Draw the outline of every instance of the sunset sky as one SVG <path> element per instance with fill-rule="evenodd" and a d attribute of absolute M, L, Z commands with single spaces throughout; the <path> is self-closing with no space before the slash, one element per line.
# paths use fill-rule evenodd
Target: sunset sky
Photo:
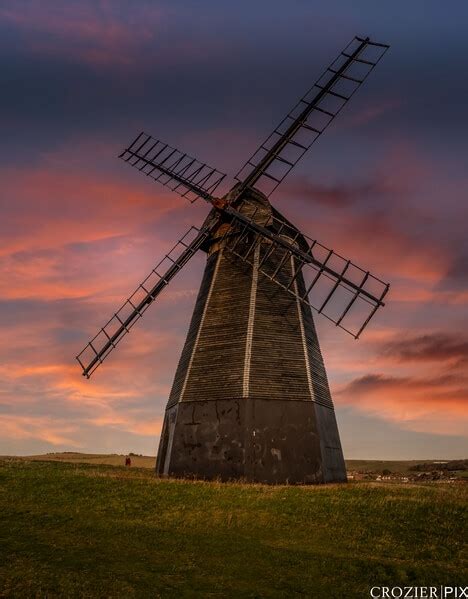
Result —
<path fill-rule="evenodd" d="M 232 175 L 355 34 L 392 45 L 388 53 L 331 126 L 270 200 L 303 231 L 392 284 L 387 302 L 358 342 L 318 315 L 316 321 L 336 409 L 345 458 L 468 458 L 468 118 L 467 37 L 468 5 L 465 1 L 327 2 L 259 0 L 255 2 L 174 1 L 30 1 L 0 2 L 1 119 L 0 266 L 0 454 L 29 454 L 49 451 L 128 452 L 155 454 L 165 406 L 198 289 L 205 258 L 197 255 L 90 380 L 82 378 L 75 356 L 172 245 L 193 224 L 200 225 L 209 208 L 200 201 L 192 205 L 116 159 L 121 150 L 141 129 Z"/>

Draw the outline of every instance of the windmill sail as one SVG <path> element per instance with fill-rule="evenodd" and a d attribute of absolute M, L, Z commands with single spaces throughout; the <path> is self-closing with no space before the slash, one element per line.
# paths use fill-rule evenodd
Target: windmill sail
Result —
<path fill-rule="evenodd" d="M 223 173 L 203 163 L 173 147 L 142 132 L 137 137 L 119 156 L 123 160 L 153 179 L 168 187 L 193 203 L 199 198 L 208 199 L 225 177 Z"/>
<path fill-rule="evenodd" d="M 210 235 L 210 227 L 208 226 L 200 230 L 195 227 L 191 227 L 164 258 L 162 259 L 113 316 L 100 330 L 78 355 L 77 359 L 83 370 L 83 376 L 89 377 L 136 323 L 151 304 L 172 279 L 190 259 L 202 245 Z"/>
<path fill-rule="evenodd" d="M 248 160 L 236 175 L 236 179 L 241 182 L 236 195 L 239 196 L 246 188 L 254 186 L 268 196 L 273 192 L 304 154 L 330 124 L 357 90 L 386 52 L 390 46 L 374 42 L 367 38 L 355 37 L 307 92 Z"/>
<path fill-rule="evenodd" d="M 229 479 L 241 478 L 258 482 L 300 484 L 346 481 L 346 470 L 334 410 L 311 307 L 357 338 L 384 301 L 389 285 L 300 232 L 271 205 L 267 197 L 338 114 L 389 47 L 356 36 L 238 173 L 238 182 L 223 198 L 214 195 L 225 175 L 142 132 L 119 156 L 139 171 L 193 201 L 201 197 L 213 207 L 201 228 L 190 229 L 76 358 L 88 379 L 198 249 L 207 252 L 207 262 L 167 406 L 159 445 L 156 469 L 160 475 Z"/>
<path fill-rule="evenodd" d="M 383 301 L 390 286 L 378 278 L 314 240 L 309 238 L 283 219 L 273 214 L 264 227 L 258 223 L 264 218 L 263 214 L 257 215 L 259 207 L 249 202 L 245 202 L 249 207 L 242 210 L 249 215 L 242 214 L 230 207 L 227 211 L 232 215 L 235 235 L 231 229 L 224 231 L 221 241 L 230 252 L 253 266 L 256 247 L 260 246 L 260 259 L 257 265 L 258 272 L 271 280 L 357 339 L 378 309 L 384 305 Z M 300 271 L 304 277 L 305 287 L 298 286 L 297 282 Z M 290 265 L 292 260 L 294 267 L 285 278 L 285 267 Z"/>

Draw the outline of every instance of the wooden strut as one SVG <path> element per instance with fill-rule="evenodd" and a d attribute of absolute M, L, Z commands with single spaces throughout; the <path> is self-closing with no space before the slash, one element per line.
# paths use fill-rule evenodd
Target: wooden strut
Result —
<path fill-rule="evenodd" d="M 284 256 L 298 259 L 298 273 L 306 263 L 318 269 L 318 277 L 322 272 L 334 280 L 334 286 L 318 311 L 322 312 L 340 283 L 356 292 L 336 324 L 341 322 L 359 295 L 374 307 L 357 334 L 357 338 L 378 308 L 385 305 L 383 300 L 390 286 L 373 277 L 385 287 L 379 298 L 363 288 L 369 276 L 368 271 L 360 283 L 355 283 L 344 275 L 351 263 L 347 261 L 341 273 L 335 271 L 326 263 L 333 252 L 323 261 L 316 259 L 312 252 L 315 242 L 311 245 L 307 242 L 303 248 L 280 234 L 284 224 L 280 218 L 281 227 L 276 232 L 236 209 L 233 204 L 253 190 L 256 182 L 264 175 L 276 181 L 281 182 L 265 171 L 276 159 L 292 168 L 294 164 L 280 155 L 288 143 L 305 150 L 309 149 L 292 139 L 301 128 L 309 129 L 319 134 L 323 132 L 310 127 L 306 122 L 312 111 L 317 110 L 332 117 L 337 114 L 325 110 L 317 105 L 327 93 L 347 101 L 349 98 L 331 90 L 340 77 L 359 83 L 363 82 L 344 73 L 354 61 L 369 65 L 373 68 L 379 61 L 383 54 L 374 63 L 358 57 L 368 45 L 389 48 L 384 44 L 372 43 L 369 38 L 354 37 L 360 45 L 351 53 L 340 52 L 346 59 L 340 68 L 327 68 L 333 75 L 327 83 L 317 86 L 319 90 L 311 101 L 299 100 L 306 106 L 296 118 L 286 115 L 293 121 L 286 130 L 256 166 L 249 162 L 254 169 L 223 198 L 214 197 L 215 189 L 226 175 L 220 177 L 207 188 L 208 181 L 216 170 L 211 168 L 207 174 L 195 182 L 195 178 L 207 165 L 202 165 L 188 176 L 188 171 L 196 161 L 185 154 L 157 140 L 153 144 L 151 137 L 141 132 L 137 139 L 119 155 L 132 166 L 136 166 L 147 175 L 156 171 L 167 177 L 176 183 L 174 191 L 182 187 L 188 189 L 182 196 L 191 192 L 202 198 L 212 206 L 217 217 L 208 220 L 208 225 L 202 228 L 196 237 L 175 260 L 170 259 L 173 263 L 162 276 L 157 273 L 160 278 L 150 290 L 140 285 L 146 295 L 141 301 L 132 303 L 133 294 L 126 302 L 133 309 L 128 317 L 119 316 L 120 309 L 76 358 L 83 369 L 83 375 L 88 377 L 120 340 L 169 282 L 210 237 L 213 242 L 213 233 L 222 223 L 238 225 L 233 227 L 234 234 L 239 230 L 239 237 L 243 238 L 251 233 L 255 234 L 256 238 L 249 252 L 254 248 L 258 251 L 262 239 L 270 241 L 272 246 L 284 248 Z M 95 355 L 88 365 L 82 363 L 80 357 L 89 347 Z M 115 317 L 120 324 L 113 335 L 104 330 Z M 100 349 L 92 344 L 103 331 L 107 342 Z M 168 148 L 171 153 L 158 163 L 154 160 Z M 159 142 L 163 147 L 150 159 L 149 155 Z M 168 161 L 175 153 L 176 160 L 168 167 Z M 289 284 L 296 283 L 297 272 Z M 143 147 L 149 142 L 151 146 L 144 152 Z M 295 228 L 296 240 L 301 233 Z M 189 161 L 185 166 L 181 166 L 187 157 Z M 273 251 L 271 248 L 261 262 Z M 130 158 L 136 158 L 135 163 L 129 162 Z M 142 170 L 149 166 L 149 171 Z"/>
<path fill-rule="evenodd" d="M 265 227 L 256 223 L 231 206 L 231 197 L 229 202 L 222 198 L 217 198 L 205 191 L 195 186 L 193 186 L 195 192 L 206 201 L 212 205 L 218 212 L 243 223 L 254 232 L 260 234 L 274 242 L 279 244 L 293 253 L 296 257 L 304 262 L 312 264 L 335 278 L 337 274 L 335 271 L 314 258 L 310 253 L 306 253 L 270 231 Z M 382 301 L 383 298 L 377 298 L 345 277 L 341 277 L 341 281 L 353 289 L 358 291 L 380 307 L 385 305 Z M 156 166 L 157 169 L 173 178 L 188 187 L 192 187 L 191 183 L 162 166 Z M 151 161 L 140 157 L 141 160 L 155 166 Z"/>

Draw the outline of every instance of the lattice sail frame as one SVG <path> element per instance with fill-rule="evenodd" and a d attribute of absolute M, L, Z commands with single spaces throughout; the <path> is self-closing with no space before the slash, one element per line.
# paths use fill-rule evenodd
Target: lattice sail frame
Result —
<path fill-rule="evenodd" d="M 224 231 L 219 241 L 230 253 L 253 266 L 256 246 L 260 246 L 263 251 L 259 262 L 256 266 L 260 274 L 267 277 L 300 301 L 319 313 L 357 339 L 368 324 L 380 306 L 384 306 L 384 299 L 389 289 L 389 285 L 360 267 L 302 233 L 273 213 L 263 225 L 258 224 L 264 217 L 264 208 L 245 200 L 240 213 L 231 210 L 233 229 Z M 295 270 L 286 281 L 283 266 L 292 258 Z M 295 281 L 301 271 L 306 285 L 304 292 L 299 292 Z"/>
<path fill-rule="evenodd" d="M 226 175 L 214 168 L 147 134 L 142 131 L 128 147 L 123 150 L 119 157 L 154 180 L 159 182 L 193 203 L 200 197 L 206 199 L 214 193 Z"/>
<path fill-rule="evenodd" d="M 235 176 L 236 180 L 240 182 L 239 196 L 245 188 L 254 186 L 268 197 L 272 193 L 311 146 L 328 127 L 376 66 L 388 49 L 388 45 L 374 42 L 367 38 L 355 37 L 326 69 L 319 78 L 247 161 Z"/>
<path fill-rule="evenodd" d="M 257 269 L 260 274 L 268 278 L 303 303 L 308 305 L 357 339 L 379 307 L 384 305 L 383 301 L 390 286 L 328 248 L 306 236 L 286 222 L 273 214 L 265 218 L 265 208 L 244 200 L 240 213 L 231 206 L 222 211 L 231 219 L 231 228 L 223 228 L 223 234 L 211 241 L 221 244 L 228 252 Z M 202 230 L 192 226 L 156 266 L 98 333 L 77 356 L 85 377 L 89 377 L 130 330 L 170 281 L 211 236 L 219 224 L 214 218 Z M 283 265 L 292 258 L 295 271 L 286 280 Z M 300 294 L 295 281 L 301 271 L 304 278 L 306 288 Z M 263 250 L 259 264 L 254 263 L 255 248 L 260 245 Z M 353 322 L 354 326 L 346 323 Z"/>
<path fill-rule="evenodd" d="M 78 355 L 77 359 L 83 369 L 83 376 L 89 377 L 130 330 L 170 281 L 193 256 L 210 235 L 212 229 L 208 226 L 201 229 L 192 226 L 162 259 L 103 327 L 98 332 Z"/>
<path fill-rule="evenodd" d="M 259 272 L 355 337 L 359 336 L 379 307 L 384 305 L 383 300 L 389 289 L 389 285 L 305 235 L 273 214 L 264 227 L 254 220 L 258 205 L 243 206 L 244 215 L 212 195 L 226 175 L 143 132 L 118 156 L 148 176 L 193 202 L 202 197 L 228 219 L 237 231 L 235 237 L 226 232 L 221 240 L 228 251 L 252 265 L 255 246 L 266 246 L 258 267 Z M 244 191 L 254 186 L 268 196 L 272 192 L 340 111 L 385 53 L 389 46 L 356 37 L 330 66 L 245 165 L 251 170 L 229 195 L 232 202 Z M 191 227 L 122 306 L 77 357 L 85 376 L 89 377 L 134 325 L 172 278 L 203 244 L 217 227 L 217 219 L 211 219 L 203 229 Z M 358 304 L 368 305 L 368 311 L 355 329 L 344 325 Z M 288 257 L 295 269 L 288 282 L 277 276 Z M 328 110 L 321 102 L 331 98 L 342 100 L 342 105 Z M 311 115 L 326 115 L 321 129 L 314 127 L 310 120 Z M 341 93 L 336 86 L 344 81 L 356 83 L 355 88 Z M 306 287 L 299 293 L 296 281 L 300 271 L 304 276 Z M 273 188 L 268 191 L 261 188 L 261 179 L 273 181 Z M 348 293 L 347 299 L 337 312 L 340 291 Z M 359 75 L 349 70 L 356 65 L 364 65 L 367 70 Z M 362 57 L 370 49 L 377 53 L 372 60 Z M 279 166 L 284 170 L 276 175 L 267 170 Z M 311 133 L 312 137 L 307 141 L 300 137 Z M 161 272 L 164 262 L 168 267 L 165 273 Z M 335 314 L 327 313 L 334 306 Z M 321 80 L 331 72 L 327 81 Z M 329 285 L 324 292 L 323 282 Z M 272 271 L 271 263 L 277 263 Z"/>

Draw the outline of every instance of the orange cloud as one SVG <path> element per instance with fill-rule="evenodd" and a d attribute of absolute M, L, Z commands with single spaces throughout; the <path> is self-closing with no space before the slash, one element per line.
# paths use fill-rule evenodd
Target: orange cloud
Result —
<path fill-rule="evenodd" d="M 79 171 L 53 167 L 51 157 L 47 168 L 25 169 L 2 169 L 3 192 L 10 200 L 0 224 L 0 295 L 5 299 L 27 298 L 49 300 L 105 297 L 116 302 L 113 311 L 147 274 L 172 246 L 183 230 L 176 222 L 182 218 L 196 223 L 206 211 L 203 206 L 193 208 L 183 199 L 157 186 L 136 180 L 133 185 L 118 179 L 114 180 L 88 172 L 85 178 Z M 175 218 L 173 237 L 166 224 Z"/>
<path fill-rule="evenodd" d="M 0 415 L 0 425 L 2 429 L 2 434 L 5 438 L 18 439 L 35 439 L 44 441 L 53 445 L 63 445 L 70 446 L 74 448 L 81 448 L 82 446 L 75 436 L 78 431 L 78 427 L 71 425 L 65 421 L 60 421 L 56 418 L 13 415 L 15 416 L 4 415 Z"/>
<path fill-rule="evenodd" d="M 12 411 L 4 418 L 6 437 L 26 439 L 41 439 L 52 444 L 80 447 L 86 430 L 93 430 L 94 437 L 111 432 L 152 438 L 160 432 L 162 416 L 205 259 L 197 257 L 145 315 L 145 327 L 138 324 L 89 381 L 82 377 L 74 356 L 99 329 L 169 247 L 177 233 L 206 213 L 207 206 L 193 207 L 156 185 L 140 184 L 137 176 L 97 174 L 79 159 L 90 152 L 85 142 L 76 150 L 61 149 L 44 157 L 40 167 L 2 169 L 1 173 L 8 202 L 0 229 L 0 292 L 5 306 L 16 318 L 3 317 L 5 334 L 0 342 L 0 405 Z M 451 301 L 449 317 L 468 300 L 466 291 L 450 292 L 436 287 L 449 266 L 453 249 L 430 241 L 421 243 L 391 210 L 378 212 L 361 203 L 360 194 L 393 194 L 411 186 L 420 166 L 403 173 L 398 184 L 384 179 L 372 185 L 321 190 L 323 211 L 314 221 L 296 218 L 306 232 L 319 232 L 323 238 L 338 239 L 357 263 L 394 282 L 386 308 L 371 325 L 362 340 L 357 343 L 326 323 L 319 324 L 325 359 L 337 402 L 407 429 L 436 433 L 459 434 L 466 423 L 465 382 L 459 372 L 451 372 L 453 378 L 446 378 L 426 356 L 418 360 L 403 360 L 383 351 L 401 332 L 409 303 L 416 312 L 422 305 Z M 408 333 L 409 342 L 421 334 L 415 328 Z M 409 220 L 418 218 L 408 208 Z M 116 149 L 103 148 L 111 155 Z"/>
<path fill-rule="evenodd" d="M 14 204 L 8 207 L 4 222 L 5 233 L 0 248 L 0 254 L 5 254 L 32 249 L 55 247 L 75 242 L 82 243 L 110 238 L 127 234 L 138 226 L 176 210 L 187 207 L 180 198 L 154 186 L 141 191 L 138 186 L 88 173 L 85 178 L 81 173 L 70 171 L 63 172 L 43 169 L 10 169 L 1 171 L 4 197 L 16 198 Z"/>
<path fill-rule="evenodd" d="M 468 399 L 467 380 L 456 377 L 441 377 L 420 379 L 407 377 L 390 377 L 380 374 L 362 376 L 341 387 L 335 395 L 340 404 L 350 405 L 370 416 L 390 421 L 410 430 L 440 434 L 465 435 L 468 425 Z"/>

